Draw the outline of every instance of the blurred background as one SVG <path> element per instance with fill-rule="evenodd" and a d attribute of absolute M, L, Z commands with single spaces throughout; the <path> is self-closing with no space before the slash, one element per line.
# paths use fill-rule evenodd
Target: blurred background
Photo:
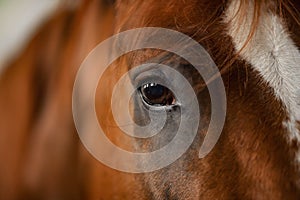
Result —
<path fill-rule="evenodd" d="M 112 199 L 123 199 L 128 195 L 130 200 L 133 193 L 128 193 L 128 187 L 137 188 L 133 175 L 119 172 L 105 166 L 92 157 L 80 141 L 75 129 L 72 114 L 72 89 L 76 73 L 80 65 L 92 49 L 102 41 L 113 34 L 115 16 L 114 7 L 111 0 L 0 0 L 0 141 L 0 199 L 50 199 Z M 112 76 L 117 80 L 122 74 L 111 68 L 103 80 L 105 88 L 98 93 L 102 101 L 105 92 L 112 91 L 111 86 Z M 99 122 L 107 121 L 113 118 L 105 113 L 99 116 Z M 109 99 L 98 107 L 108 109 Z M 111 138 L 115 143 L 122 142 L 122 138 Z"/>
<path fill-rule="evenodd" d="M 61 1 L 62 0 L 0 0 L 0 28 L 1 26 L 0 35 L 0 73 L 7 62 L 19 53 L 24 46 L 32 36 L 40 25 L 48 18 L 50 17 Z"/>

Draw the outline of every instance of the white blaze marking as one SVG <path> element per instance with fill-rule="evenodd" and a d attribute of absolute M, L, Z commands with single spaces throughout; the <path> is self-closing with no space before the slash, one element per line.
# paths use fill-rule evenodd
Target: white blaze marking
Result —
<path fill-rule="evenodd" d="M 300 142 L 300 138 L 299 129 L 297 129 L 297 120 L 300 121 L 300 54 L 299 50 L 290 37 L 283 24 L 280 18 L 274 14 L 265 12 L 261 18 L 254 36 L 247 46 L 242 51 L 240 55 L 245 60 L 254 68 L 273 89 L 276 96 L 284 105 L 289 117 L 288 121 L 282 123 L 288 130 L 290 140 L 295 139 Z M 239 1 L 234 0 L 230 4 L 226 13 L 225 22 L 231 22 L 228 28 L 228 33 L 232 38 L 236 51 L 240 51 L 245 43 L 250 31 L 253 14 L 253 7 L 248 9 L 245 15 L 245 19 L 241 24 L 240 18 L 242 17 L 240 13 L 236 15 L 239 7 Z M 300 154 L 297 157 L 300 162 Z"/>

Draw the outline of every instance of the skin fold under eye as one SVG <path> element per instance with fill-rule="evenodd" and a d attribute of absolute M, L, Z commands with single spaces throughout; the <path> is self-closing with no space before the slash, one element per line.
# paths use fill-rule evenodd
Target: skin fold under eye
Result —
<path fill-rule="evenodd" d="M 139 91 L 144 101 L 148 104 L 152 106 L 167 106 L 174 105 L 176 101 L 174 95 L 168 88 L 156 83 L 149 83 L 142 85 L 139 89 Z"/>

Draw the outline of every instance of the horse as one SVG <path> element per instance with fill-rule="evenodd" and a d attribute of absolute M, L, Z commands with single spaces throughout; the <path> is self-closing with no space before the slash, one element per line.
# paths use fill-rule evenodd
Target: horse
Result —
<path fill-rule="evenodd" d="M 300 114 L 300 20 L 299 16 L 300 4 L 295 0 L 171 0 L 161 1 L 147 0 L 84 0 L 71 9 L 66 4 L 62 5 L 40 29 L 19 56 L 11 62 L 0 77 L 0 107 L 1 111 L 0 124 L 0 157 L 4 161 L 0 168 L 0 197 L 7 199 L 215 199 L 298 199 L 300 195 L 299 174 Z M 115 61 L 105 73 L 100 81 L 95 98 L 98 121 L 112 142 L 126 149 L 147 152 L 160 148 L 172 140 L 180 122 L 178 118 L 183 108 L 176 104 L 176 97 L 169 89 L 154 81 L 147 82 L 138 90 L 139 94 L 132 104 L 134 121 L 141 124 L 146 123 L 149 116 L 140 110 L 153 106 L 159 109 L 171 106 L 165 125 L 158 135 L 149 140 L 135 139 L 122 135 L 114 121 L 112 112 L 109 108 L 111 96 L 114 84 L 127 72 L 142 64 L 155 61 L 170 66 L 184 76 L 195 92 L 201 114 L 196 136 L 188 150 L 179 158 L 164 168 L 144 173 L 129 173 L 121 172 L 106 166 L 93 157 L 84 146 L 77 135 L 72 115 L 72 91 L 77 71 L 87 55 L 98 44 L 113 35 L 130 30 L 145 27 L 158 27 L 174 30 L 192 38 L 206 50 L 218 68 L 225 87 L 227 101 L 225 122 L 221 135 L 213 149 L 203 158 L 198 158 L 198 152 L 206 135 L 212 113 L 210 95 L 207 87 L 200 75 L 188 61 L 169 52 L 155 49 L 143 49 L 127 53 Z M 212 76 L 211 83 L 216 80 Z M 157 90 L 164 91 L 157 94 Z"/>

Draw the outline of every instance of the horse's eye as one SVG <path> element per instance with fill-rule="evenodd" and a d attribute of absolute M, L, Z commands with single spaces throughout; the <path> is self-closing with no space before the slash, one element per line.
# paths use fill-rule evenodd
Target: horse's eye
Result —
<path fill-rule="evenodd" d="M 143 85 L 139 88 L 139 90 L 140 92 L 144 101 L 148 104 L 154 106 L 164 106 L 171 105 L 175 104 L 175 98 L 172 92 L 167 88 L 159 84 L 153 83 L 148 83 Z"/>

